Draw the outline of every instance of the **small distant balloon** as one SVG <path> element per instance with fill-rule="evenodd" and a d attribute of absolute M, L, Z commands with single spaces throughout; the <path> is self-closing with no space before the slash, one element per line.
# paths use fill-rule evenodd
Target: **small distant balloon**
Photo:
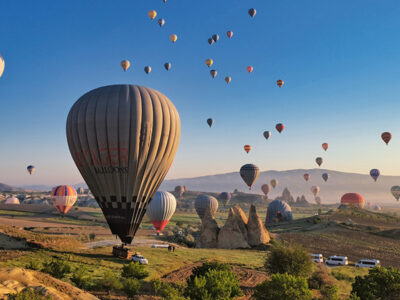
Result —
<path fill-rule="evenodd" d="M 279 88 L 280 88 L 284 85 L 284 81 L 282 80 L 277 80 L 277 82 L 276 83 Z"/>
<path fill-rule="evenodd" d="M 165 24 L 165 20 L 161 18 L 161 19 L 158 20 L 158 23 L 160 27 L 163 27 Z"/>
<path fill-rule="evenodd" d="M 326 142 L 322 144 L 322 147 L 324 151 L 327 151 L 329 146 L 328 143 L 327 144 Z"/>
<path fill-rule="evenodd" d="M 207 118 L 207 123 L 209 126 L 211 128 L 214 122 L 215 121 L 211 118 L 209 118 L 208 120 Z"/>
<path fill-rule="evenodd" d="M 392 186 L 391 189 L 391 191 L 396 200 L 399 201 L 400 197 L 400 186 L 396 185 L 397 186 Z"/>
<path fill-rule="evenodd" d="M 270 187 L 269 184 L 263 184 L 261 187 L 261 189 L 263 192 L 266 197 L 270 191 Z"/>
<path fill-rule="evenodd" d="M 157 12 L 154 10 L 150 10 L 148 14 L 151 20 L 155 19 L 156 15 L 157 17 Z"/>
<path fill-rule="evenodd" d="M 211 38 L 209 38 L 208 41 L 209 45 L 212 45 L 214 42 L 215 41 Z"/>
<path fill-rule="evenodd" d="M 263 135 L 265 138 L 266 139 L 268 140 L 271 136 L 273 134 L 269 131 L 265 131 L 264 130 Z"/>
<path fill-rule="evenodd" d="M 219 40 L 219 35 L 218 34 L 214 34 L 212 37 L 213 41 L 216 42 Z"/>
<path fill-rule="evenodd" d="M 254 68 L 251 66 L 249 66 L 245 69 L 247 69 L 248 73 L 252 73 Z"/>
<path fill-rule="evenodd" d="M 329 174 L 328 173 L 324 173 L 323 172 L 322 177 L 325 182 L 327 182 L 329 178 Z"/>
<path fill-rule="evenodd" d="M 303 176 L 306 182 L 307 181 L 310 179 L 310 174 L 306 173 L 303 175 Z"/>
<path fill-rule="evenodd" d="M 319 186 L 312 186 L 311 189 L 312 194 L 315 196 L 319 193 L 320 189 Z"/>
<path fill-rule="evenodd" d="M 276 179 L 272 179 L 270 182 L 270 183 L 273 188 L 277 188 L 276 187 L 279 183 L 280 182 Z"/>
<path fill-rule="evenodd" d="M 252 8 L 248 10 L 248 15 L 249 13 L 250 17 L 254 18 L 254 17 L 256 14 L 256 9 Z"/>
<path fill-rule="evenodd" d="M 33 165 L 29 165 L 28 167 L 27 165 L 27 170 L 31 176 L 35 171 L 35 167 Z"/>
<path fill-rule="evenodd" d="M 392 134 L 389 132 L 385 132 L 381 134 L 382 141 L 383 140 L 386 144 L 387 146 L 392 138 Z"/>
<path fill-rule="evenodd" d="M 226 206 L 229 202 L 231 198 L 231 193 L 227 192 L 222 192 L 219 196 L 218 198 L 222 201 L 223 205 Z"/>
<path fill-rule="evenodd" d="M 315 160 L 319 167 L 320 166 L 321 166 L 323 162 L 323 159 L 321 157 L 317 157 L 316 160 Z"/>
<path fill-rule="evenodd" d="M 281 133 L 284 129 L 285 127 L 282 123 L 278 123 L 275 127 L 278 132 Z"/>
<path fill-rule="evenodd" d="M 167 71 L 169 71 L 171 67 L 171 63 L 166 63 L 165 62 L 164 67 Z"/>
<path fill-rule="evenodd" d="M 205 62 L 208 67 L 211 67 L 213 64 L 213 60 L 211 59 L 206 59 Z"/>
<path fill-rule="evenodd" d="M 232 38 L 233 34 L 233 31 L 227 31 L 227 35 L 229 39 Z"/>
<path fill-rule="evenodd" d="M 128 60 L 122 60 L 120 64 L 124 71 L 125 71 L 126 73 L 127 69 L 129 69 L 130 65 L 130 61 Z"/>
<path fill-rule="evenodd" d="M 210 74 L 212 77 L 213 78 L 215 78 L 217 76 L 218 72 L 216 70 L 212 70 L 211 69 Z"/>
<path fill-rule="evenodd" d="M 151 69 L 152 70 L 150 66 L 145 66 L 144 69 L 145 73 L 147 74 L 151 73 Z"/>
<path fill-rule="evenodd" d="M 178 37 L 176 34 L 172 34 L 170 37 L 170 41 L 173 43 L 175 43 L 177 41 Z"/>
<path fill-rule="evenodd" d="M 0 77 L 1 77 L 4 71 L 5 66 L 5 62 L 0 52 Z"/>
<path fill-rule="evenodd" d="M 246 153 L 249 153 L 251 149 L 251 146 L 249 145 L 244 145 L 244 149 Z"/>
<path fill-rule="evenodd" d="M 377 169 L 371 169 L 370 172 L 370 176 L 374 179 L 375 183 L 380 175 L 380 171 Z"/>
<path fill-rule="evenodd" d="M 225 80 L 228 85 L 231 81 L 231 77 L 230 76 L 227 76 L 226 75 Z"/>

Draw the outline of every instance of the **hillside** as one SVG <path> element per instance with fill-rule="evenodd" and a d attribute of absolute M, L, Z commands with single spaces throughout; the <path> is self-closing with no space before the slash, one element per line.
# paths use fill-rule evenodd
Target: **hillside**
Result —
<path fill-rule="evenodd" d="M 362 194 L 366 202 L 377 203 L 387 203 L 394 204 L 395 200 L 389 191 L 392 185 L 400 185 L 400 176 L 380 176 L 377 182 L 374 182 L 369 175 L 364 174 L 348 173 L 323 169 L 295 169 L 297 170 L 277 171 L 274 170 L 261 172 L 260 176 L 250 192 L 242 180 L 238 172 L 191 178 L 173 179 L 164 181 L 160 188 L 163 190 L 173 190 L 176 185 L 185 185 L 189 190 L 217 192 L 236 190 L 261 194 L 261 184 L 268 183 L 272 179 L 279 179 L 279 186 L 269 194 L 270 198 L 274 198 L 282 194 L 283 188 L 288 187 L 293 196 L 299 196 L 304 194 L 308 199 L 313 197 L 310 191 L 310 187 L 314 185 L 320 186 L 321 190 L 320 195 L 325 203 L 335 203 L 339 202 L 342 195 L 347 192 L 358 192 Z M 324 182 L 321 176 L 326 172 L 330 176 L 328 182 Z M 303 177 L 303 173 L 308 173 L 312 176 L 307 183 Z"/>
<path fill-rule="evenodd" d="M 2 183 L 0 183 L 0 192 L 25 192 L 30 191 L 23 188 L 19 188 L 15 187 Z"/>

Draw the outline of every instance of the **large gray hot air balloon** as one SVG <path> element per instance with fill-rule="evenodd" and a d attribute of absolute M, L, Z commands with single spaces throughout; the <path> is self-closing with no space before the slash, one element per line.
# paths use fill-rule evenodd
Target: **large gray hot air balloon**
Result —
<path fill-rule="evenodd" d="M 292 221 L 293 219 L 291 208 L 285 201 L 282 201 L 278 199 L 276 199 L 269 204 L 266 215 L 265 225 L 267 226 L 276 221 L 280 222 L 283 221 Z"/>
<path fill-rule="evenodd" d="M 218 209 L 218 202 L 216 198 L 209 195 L 204 194 L 200 194 L 195 200 L 195 208 L 197 213 L 202 220 L 208 208 L 210 208 L 211 212 L 213 216 Z"/>
<path fill-rule="evenodd" d="M 252 164 L 245 164 L 247 165 L 243 165 L 240 170 L 240 174 L 245 183 L 249 186 L 249 188 L 250 190 L 252 186 L 257 179 L 258 179 L 260 172 L 259 168 L 256 165 Z"/>
<path fill-rule="evenodd" d="M 67 123 L 67 138 L 71 154 L 80 172 L 96 199 L 104 214 L 112 232 L 120 237 L 123 243 L 131 243 L 146 211 L 148 205 L 167 173 L 174 159 L 178 146 L 180 135 L 180 120 L 177 110 L 169 99 L 159 92 L 149 88 L 132 85 L 112 85 L 93 90 L 84 95 L 74 104 L 69 113 Z"/>
<path fill-rule="evenodd" d="M 176 209 L 176 200 L 174 196 L 169 192 L 157 191 L 155 195 L 150 203 L 148 208 L 146 214 L 152 223 L 158 233 L 162 231 L 168 223 L 170 219 L 173 215 Z"/>

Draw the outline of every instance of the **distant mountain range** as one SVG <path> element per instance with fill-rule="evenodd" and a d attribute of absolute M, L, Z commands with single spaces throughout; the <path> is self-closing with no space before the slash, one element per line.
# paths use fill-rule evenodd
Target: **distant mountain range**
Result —
<path fill-rule="evenodd" d="M 280 182 L 276 189 L 272 189 L 268 198 L 274 198 L 282 194 L 283 190 L 286 186 L 294 197 L 305 195 L 308 201 L 313 202 L 313 196 L 310 190 L 311 186 L 318 185 L 321 190 L 320 195 L 324 203 L 335 203 L 339 202 L 342 195 L 348 192 L 356 192 L 362 194 L 366 202 L 377 203 L 388 203 L 393 204 L 397 203 L 391 194 L 390 189 L 393 185 L 400 185 L 400 176 L 380 176 L 376 183 L 370 176 L 365 174 L 348 173 L 323 169 L 295 169 L 297 170 L 277 171 L 274 170 L 261 172 L 260 176 L 250 192 L 253 193 L 262 194 L 261 189 L 261 185 L 265 183 L 269 183 L 271 179 L 276 179 Z M 248 192 L 248 188 L 242 180 L 238 171 L 230 173 L 198 177 L 166 180 L 162 184 L 160 189 L 169 191 L 174 190 L 175 186 L 182 185 L 193 191 L 216 192 L 228 191 L 232 192 L 236 189 Z M 24 186 L 20 189 L 26 189 L 42 191 L 50 191 L 53 186 L 45 185 L 37 185 L 33 186 Z M 325 183 L 322 178 L 322 173 L 329 173 L 329 180 Z M 307 183 L 302 176 L 307 172 L 311 175 L 310 179 Z M 86 183 L 74 184 L 75 188 L 82 187 L 87 188 Z M 0 184 L 0 191 L 4 190 Z M 9 188 L 14 188 L 6 185 L 2 185 Z"/>
<path fill-rule="evenodd" d="M 55 185 L 26 185 L 28 186 L 23 186 L 17 188 L 23 189 L 26 189 L 34 191 L 51 191 L 54 186 Z M 86 183 L 81 183 L 73 185 L 72 185 L 75 189 L 82 187 L 86 189 L 87 189 L 87 187 Z"/>
<path fill-rule="evenodd" d="M 14 187 L 6 184 L 0 183 L 0 192 L 25 192 L 25 189 L 23 188 Z"/>

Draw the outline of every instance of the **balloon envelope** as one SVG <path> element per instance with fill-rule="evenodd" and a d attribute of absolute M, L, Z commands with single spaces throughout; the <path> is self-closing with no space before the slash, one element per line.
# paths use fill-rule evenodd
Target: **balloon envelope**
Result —
<path fill-rule="evenodd" d="M 277 82 L 276 82 L 279 88 L 280 88 L 284 85 L 284 81 L 282 80 L 277 80 Z"/>
<path fill-rule="evenodd" d="M 250 149 L 251 151 L 251 146 L 249 145 L 244 145 L 244 149 L 246 153 L 249 153 Z"/>
<path fill-rule="evenodd" d="M 152 18 L 152 20 L 157 16 L 157 12 L 154 10 L 150 10 L 148 14 L 151 20 Z"/>
<path fill-rule="evenodd" d="M 243 180 L 249 187 L 250 190 L 252 186 L 259 176 L 260 172 L 259 168 L 256 165 L 252 164 L 245 164 L 247 165 L 243 165 L 240 170 L 240 174 Z"/>
<path fill-rule="evenodd" d="M 160 27 L 164 26 L 165 22 L 165 20 L 164 19 L 160 19 L 159 18 L 158 23 Z"/>
<path fill-rule="evenodd" d="M 182 197 L 185 191 L 185 187 L 183 186 L 176 186 L 174 190 L 178 198 Z"/>
<path fill-rule="evenodd" d="M 323 162 L 323 159 L 321 157 L 317 157 L 316 160 L 315 160 L 319 167 L 320 166 L 321 166 Z"/>
<path fill-rule="evenodd" d="M 155 90 L 141 86 L 131 85 L 113 85 L 92 90 L 80 98 L 72 107 L 69 113 L 67 123 L 67 138 L 71 154 L 79 170 L 103 212 L 113 234 L 118 235 L 123 243 L 131 243 L 144 215 L 148 205 L 167 173 L 174 159 L 178 146 L 180 135 L 180 120 L 176 108 L 166 96 Z"/>
<path fill-rule="evenodd" d="M 251 66 L 249 66 L 245 69 L 247 69 L 248 73 L 252 73 L 254 68 Z"/>
<path fill-rule="evenodd" d="M 219 196 L 219 198 L 222 202 L 224 205 L 225 207 L 228 204 L 231 198 L 231 193 L 227 192 L 222 192 Z"/>
<path fill-rule="evenodd" d="M 211 128 L 214 122 L 214 120 L 210 118 L 208 120 L 207 118 L 207 123 L 209 126 Z"/>
<path fill-rule="evenodd" d="M 13 196 L 14 197 L 11 197 L 7 199 L 6 200 L 4 203 L 5 204 L 20 204 L 20 203 L 19 199 Z"/>
<path fill-rule="evenodd" d="M 156 230 L 158 232 L 162 231 L 168 223 L 170 219 L 173 215 L 176 209 L 176 199 L 171 193 L 167 192 L 157 191 L 155 195 L 151 201 L 147 210 L 146 214 L 152 223 Z"/>
<path fill-rule="evenodd" d="M 150 66 L 145 66 L 144 69 L 145 73 L 147 74 L 151 73 L 151 69 L 152 70 Z"/>
<path fill-rule="evenodd" d="M 387 146 L 388 144 L 392 138 L 392 134 L 389 132 L 385 132 L 381 134 L 382 141 L 383 140 L 386 144 Z"/>
<path fill-rule="evenodd" d="M 396 200 L 399 201 L 400 197 L 400 186 L 396 185 L 397 186 L 392 186 L 391 189 L 391 191 Z"/>
<path fill-rule="evenodd" d="M 231 77 L 230 76 L 227 76 L 226 75 L 225 80 L 228 85 L 231 81 Z"/>
<path fill-rule="evenodd" d="M 219 35 L 218 34 L 214 34 L 212 37 L 212 39 L 215 41 L 213 42 L 217 42 L 219 39 Z"/>
<path fill-rule="evenodd" d="M 165 62 L 164 67 L 167 71 L 169 71 L 171 67 L 171 63 L 166 63 Z"/>
<path fill-rule="evenodd" d="M 176 34 L 172 34 L 170 37 L 171 42 L 174 43 L 176 42 L 178 38 Z"/>
<path fill-rule="evenodd" d="M 277 123 L 279 124 L 276 124 L 275 129 L 276 127 L 276 130 L 280 133 L 284 130 L 285 126 L 281 123 Z"/>
<path fill-rule="evenodd" d="M 270 191 L 270 187 L 269 184 L 263 184 L 261 187 L 261 189 L 266 196 L 267 196 Z"/>
<path fill-rule="evenodd" d="M 213 60 L 211 59 L 206 59 L 205 62 L 208 67 L 211 67 L 213 64 Z"/>
<path fill-rule="evenodd" d="M 319 192 L 320 190 L 321 189 L 317 186 L 312 186 L 311 189 L 311 191 L 315 197 Z"/>
<path fill-rule="evenodd" d="M 29 165 L 28 167 L 27 165 L 27 171 L 30 173 L 28 174 L 33 174 L 35 171 L 35 167 L 33 165 Z"/>
<path fill-rule="evenodd" d="M 228 38 L 232 38 L 233 34 L 233 31 L 227 31 L 227 34 Z"/>
<path fill-rule="evenodd" d="M 0 52 L 0 77 L 1 77 L 4 71 L 5 66 L 5 62 Z"/>
<path fill-rule="evenodd" d="M 130 67 L 130 63 L 129 60 L 122 60 L 120 64 L 124 71 L 128 71 L 126 70 Z"/>
<path fill-rule="evenodd" d="M 327 182 L 327 181 L 329 178 L 329 174 L 328 173 L 324 173 L 323 172 L 322 177 L 325 182 Z"/>
<path fill-rule="evenodd" d="M 273 188 L 277 188 L 276 187 L 279 183 L 280 182 L 276 179 L 272 179 L 270 182 L 270 183 Z"/>
<path fill-rule="evenodd" d="M 76 189 L 71 186 L 65 185 L 61 185 L 53 188 L 51 193 L 51 197 L 53 202 L 53 204 L 56 208 L 62 215 L 66 214 L 75 203 L 77 199 L 77 194 Z"/>
<path fill-rule="evenodd" d="M 263 135 L 267 140 L 271 137 L 271 132 L 269 131 L 265 131 L 264 130 Z"/>
<path fill-rule="evenodd" d="M 212 77 L 213 78 L 215 78 L 217 76 L 218 72 L 216 70 L 212 70 L 211 69 L 210 74 Z"/>
<path fill-rule="evenodd" d="M 208 42 L 211 46 L 214 42 L 215 41 L 211 38 L 210 39 L 209 37 Z"/>
<path fill-rule="evenodd" d="M 380 175 L 380 171 L 377 169 L 373 169 L 371 170 L 370 171 L 370 176 L 374 179 L 375 183 Z"/>
<path fill-rule="evenodd" d="M 322 146 L 323 150 L 327 151 L 328 147 L 329 147 L 328 143 L 323 143 Z"/>
<path fill-rule="evenodd" d="M 306 181 L 308 181 L 310 178 L 310 174 L 306 173 L 303 175 L 303 176 Z"/>
<path fill-rule="evenodd" d="M 209 195 L 204 194 L 200 194 L 195 200 L 195 209 L 201 220 L 202 219 L 203 219 L 207 209 L 210 209 L 212 217 L 218 209 L 218 203 L 217 199 Z"/>
<path fill-rule="evenodd" d="M 248 10 L 249 15 L 253 18 L 256 14 L 256 10 L 253 8 L 252 8 Z"/>
<path fill-rule="evenodd" d="M 365 203 L 363 198 L 360 194 L 356 193 L 347 193 L 343 195 L 341 199 L 341 204 L 348 205 L 350 205 L 358 207 L 363 208 Z"/>

